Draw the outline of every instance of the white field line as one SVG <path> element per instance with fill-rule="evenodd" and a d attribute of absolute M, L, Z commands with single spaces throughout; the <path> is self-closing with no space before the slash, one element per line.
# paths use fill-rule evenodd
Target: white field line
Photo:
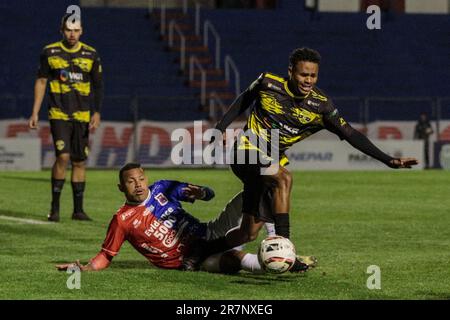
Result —
<path fill-rule="evenodd" d="M 12 221 L 20 223 L 33 224 L 54 224 L 53 222 L 49 222 L 36 220 L 32 219 L 26 219 L 13 217 L 2 215 L 0 215 L 0 219 Z"/>

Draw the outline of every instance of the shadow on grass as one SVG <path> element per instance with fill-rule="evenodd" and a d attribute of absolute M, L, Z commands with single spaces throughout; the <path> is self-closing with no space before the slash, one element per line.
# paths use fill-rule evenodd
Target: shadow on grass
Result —
<path fill-rule="evenodd" d="M 157 269 L 147 261 L 145 260 L 122 260 L 120 261 L 113 261 L 111 264 L 111 269 Z"/>
<path fill-rule="evenodd" d="M 2 179 L 19 180 L 26 181 L 45 182 L 49 184 L 50 184 L 50 177 L 48 178 L 32 177 L 14 176 L 6 176 L 0 175 L 1 180 Z"/>
<path fill-rule="evenodd" d="M 423 296 L 425 299 L 430 300 L 450 300 L 450 293 L 448 292 L 435 292 L 418 291 L 420 292 L 415 292 L 416 295 Z"/>
<path fill-rule="evenodd" d="M 257 274 L 245 273 L 241 272 L 237 274 L 229 275 L 235 278 L 229 282 L 231 283 L 241 285 L 273 285 L 274 283 L 285 282 L 292 282 L 298 279 L 299 275 L 297 273 L 294 278 L 288 275 L 280 274 L 281 275 L 265 274 Z M 300 277 L 304 277 L 306 275 L 300 275 Z"/>
<path fill-rule="evenodd" d="M 136 270 L 143 269 L 158 269 L 152 265 L 147 261 L 143 260 L 122 260 L 120 261 L 113 261 L 108 269 L 113 270 L 118 269 L 123 270 L 132 269 Z M 75 261 L 59 260 L 52 260 L 48 263 L 55 264 L 64 264 L 73 262 Z M 80 263 L 84 264 L 88 262 L 81 259 L 80 258 Z"/>

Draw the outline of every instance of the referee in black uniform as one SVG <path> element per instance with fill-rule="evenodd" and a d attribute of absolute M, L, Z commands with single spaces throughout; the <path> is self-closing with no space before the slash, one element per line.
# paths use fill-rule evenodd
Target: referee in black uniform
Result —
<path fill-rule="evenodd" d="M 100 123 L 100 110 L 103 98 L 103 91 L 102 68 L 99 56 L 95 49 L 79 41 L 83 31 L 80 16 L 66 14 L 62 19 L 60 31 L 63 37 L 61 41 L 50 44 L 44 47 L 40 57 L 40 64 L 34 88 L 34 100 L 32 113 L 29 122 L 29 127 L 35 130 L 38 126 L 39 114 L 48 82 L 49 86 L 49 101 L 48 112 L 56 159 L 52 169 L 51 183 L 52 189 L 52 199 L 50 212 L 48 216 L 49 221 L 59 221 L 60 203 L 60 196 L 65 180 L 66 168 L 70 160 L 72 167 L 71 182 L 72 186 L 74 207 L 72 219 L 77 220 L 91 220 L 83 209 L 83 196 L 85 188 L 85 164 L 89 151 L 89 130 L 98 127 Z"/>

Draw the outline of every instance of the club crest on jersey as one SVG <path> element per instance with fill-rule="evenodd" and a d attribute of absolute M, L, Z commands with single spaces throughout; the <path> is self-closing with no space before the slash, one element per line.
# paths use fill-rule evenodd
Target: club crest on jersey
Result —
<path fill-rule="evenodd" d="M 155 197 L 155 198 L 161 206 L 163 206 L 167 204 L 168 202 L 168 200 L 163 193 L 158 193 Z"/>
<path fill-rule="evenodd" d="M 318 115 L 315 113 L 314 113 L 302 108 L 294 108 L 293 111 L 294 117 L 295 115 L 302 124 L 306 124 L 312 122 Z"/>
<path fill-rule="evenodd" d="M 63 150 L 65 146 L 65 142 L 62 140 L 58 140 L 55 142 L 56 148 L 59 151 Z"/>

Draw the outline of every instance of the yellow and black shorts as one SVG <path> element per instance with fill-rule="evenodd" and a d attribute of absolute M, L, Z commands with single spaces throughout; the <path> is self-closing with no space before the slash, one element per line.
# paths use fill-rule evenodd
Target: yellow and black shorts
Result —
<path fill-rule="evenodd" d="M 86 160 L 89 152 L 89 123 L 70 120 L 71 121 L 61 120 L 50 120 L 50 125 L 55 151 L 55 155 L 58 156 L 65 153 L 70 153 L 70 160 L 77 162 Z"/>

